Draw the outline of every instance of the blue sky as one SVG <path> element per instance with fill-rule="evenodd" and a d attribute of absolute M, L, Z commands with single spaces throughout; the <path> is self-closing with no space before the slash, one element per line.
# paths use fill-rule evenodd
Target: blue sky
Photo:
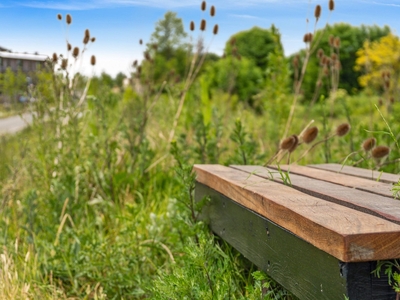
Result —
<path fill-rule="evenodd" d="M 336 0 L 336 10 L 328 17 L 328 0 L 219 0 L 207 1 L 208 8 L 213 4 L 216 8 L 216 16 L 212 19 L 200 10 L 201 1 L 193 0 L 57 0 L 49 1 L 45 0 L 29 1 L 0 0 L 0 45 L 16 52 L 37 52 L 51 56 L 53 52 L 64 53 L 66 36 L 73 46 L 81 45 L 85 28 L 89 28 L 96 41 L 90 48 L 86 60 L 89 61 L 89 55 L 96 54 L 98 64 L 95 69 L 97 74 L 104 70 L 113 76 L 119 72 L 129 73 L 131 63 L 136 59 L 141 59 L 145 47 L 138 44 L 139 38 L 146 42 L 154 30 L 155 24 L 169 10 L 175 11 L 183 21 L 187 32 L 191 20 L 198 24 L 201 19 L 206 18 L 209 25 L 217 23 L 220 29 L 219 33 L 213 40 L 210 32 L 205 34 L 206 45 L 210 44 L 210 51 L 218 54 L 222 54 L 225 43 L 236 32 L 249 29 L 254 26 L 269 28 L 273 22 L 281 33 L 286 55 L 296 52 L 303 47 L 302 38 L 307 29 L 312 30 L 314 23 L 313 12 L 316 4 L 322 4 L 322 15 L 318 28 L 322 27 L 327 23 L 345 22 L 355 25 L 389 25 L 395 34 L 400 33 L 400 0 L 385 1 L 379 0 Z M 73 18 L 73 22 L 67 33 L 65 22 L 59 22 L 55 16 L 59 13 L 63 15 L 70 13 Z M 81 67 L 82 72 L 87 74 L 93 72 L 88 63 L 83 63 Z M 195 33 L 193 39 L 197 38 L 199 33 Z M 305 21 L 309 17 L 310 25 Z"/>

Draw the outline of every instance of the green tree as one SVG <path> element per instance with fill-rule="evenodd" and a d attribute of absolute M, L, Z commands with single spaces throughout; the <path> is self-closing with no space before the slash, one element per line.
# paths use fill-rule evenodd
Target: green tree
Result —
<path fill-rule="evenodd" d="M 27 76 L 20 70 L 14 72 L 9 68 L 7 68 L 4 74 L 0 74 L 0 94 L 8 98 L 13 102 L 16 102 L 18 99 L 17 95 L 27 94 Z"/>
<path fill-rule="evenodd" d="M 184 29 L 183 23 L 181 18 L 178 18 L 176 13 L 170 11 L 165 14 L 163 19 L 159 20 L 156 24 L 155 29 L 150 38 L 150 42 L 148 45 L 148 51 L 152 51 L 154 45 L 156 45 L 157 52 L 161 53 L 168 59 L 172 57 L 175 50 L 185 46 L 184 39 L 188 36 Z"/>
<path fill-rule="evenodd" d="M 325 30 L 318 30 L 313 40 L 319 41 L 318 48 L 323 50 L 326 56 L 331 56 L 332 52 L 332 48 L 330 44 L 331 37 L 336 37 L 340 38 L 340 43 L 339 56 L 341 67 L 339 81 L 339 88 L 347 90 L 350 93 L 356 93 L 361 87 L 357 79 L 361 75 L 361 71 L 355 71 L 356 59 L 356 53 L 363 45 L 366 40 L 374 41 L 386 35 L 390 32 L 390 28 L 386 26 L 383 28 L 375 25 L 371 26 L 354 26 L 344 23 L 338 23 L 333 25 L 328 25 Z M 302 89 L 307 100 L 311 100 L 313 94 L 316 88 L 320 67 L 320 63 L 317 57 L 317 51 L 315 51 L 311 57 L 307 69 L 306 74 L 303 82 Z M 327 96 L 329 90 L 329 86 L 326 81 L 321 92 Z M 298 54 L 301 58 L 304 54 L 303 50 Z"/>
<path fill-rule="evenodd" d="M 268 57 L 269 53 L 283 53 L 283 48 L 281 43 L 280 34 L 276 27 L 273 24 L 270 29 L 265 29 L 257 27 L 253 27 L 252 29 L 234 34 L 227 42 L 225 48 L 225 54 L 230 55 L 244 57 L 253 61 L 257 67 L 264 71 L 267 69 L 268 63 Z"/>
<path fill-rule="evenodd" d="M 126 77 L 127 79 L 127 77 L 124 73 L 120 72 L 116 75 L 116 76 L 114 80 L 116 86 L 119 86 L 117 87 L 122 88 L 123 86 L 123 82 Z"/>

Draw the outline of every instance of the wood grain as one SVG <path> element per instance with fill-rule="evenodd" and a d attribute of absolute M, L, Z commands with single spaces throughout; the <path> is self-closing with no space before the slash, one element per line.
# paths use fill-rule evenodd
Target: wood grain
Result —
<path fill-rule="evenodd" d="M 285 171 L 289 171 L 289 173 L 301 175 L 316 179 L 333 183 L 369 192 L 375 194 L 393 198 L 393 195 L 391 191 L 391 185 L 387 183 L 374 181 L 363 178 L 360 178 L 352 176 L 319 169 L 307 167 L 308 166 L 292 165 L 280 165 L 281 170 Z M 277 166 L 269 166 L 270 168 L 277 169 Z"/>
<path fill-rule="evenodd" d="M 342 181 L 347 181 L 348 187 L 329 182 L 294 174 L 290 172 L 290 179 L 292 187 L 307 194 L 332 202 L 370 214 L 398 224 L 400 225 L 400 201 L 396 200 L 392 197 L 386 197 L 360 190 L 354 189 L 347 175 L 342 175 L 345 177 Z M 277 182 L 282 182 L 282 179 L 280 175 L 276 170 L 267 168 L 260 166 L 241 166 L 233 165 L 232 168 L 240 170 L 256 176 L 273 180 Z M 339 174 L 335 174 L 335 176 L 342 176 Z"/>
<path fill-rule="evenodd" d="M 340 164 L 313 164 L 308 166 L 310 167 L 329 171 L 344 174 L 350 175 L 358 177 L 372 180 L 377 181 L 379 178 L 379 181 L 389 183 L 396 183 L 400 180 L 400 175 L 397 175 L 389 173 L 382 172 L 374 170 L 370 170 L 356 167 L 348 166 L 343 166 Z"/>
<path fill-rule="evenodd" d="M 324 251 L 345 262 L 367 261 L 400 258 L 400 226 L 389 221 L 305 194 L 287 186 L 280 184 L 230 168 L 218 165 L 195 165 L 194 169 L 197 174 L 197 181 L 215 190 L 286 229 Z"/>

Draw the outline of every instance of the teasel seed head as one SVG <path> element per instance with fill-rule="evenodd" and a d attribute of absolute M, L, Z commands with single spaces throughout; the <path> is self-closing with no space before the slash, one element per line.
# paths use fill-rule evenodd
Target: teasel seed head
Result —
<path fill-rule="evenodd" d="M 83 40 L 83 44 L 85 45 L 89 43 L 90 39 L 90 37 L 86 35 L 85 35 Z"/>
<path fill-rule="evenodd" d="M 85 36 L 86 36 L 90 37 L 90 33 L 89 29 L 86 29 L 85 32 Z"/>
<path fill-rule="evenodd" d="M 205 31 L 206 27 L 206 22 L 203 18 L 201 21 L 200 28 L 201 31 Z"/>
<path fill-rule="evenodd" d="M 330 35 L 329 38 L 329 44 L 332 48 L 334 46 L 335 38 L 333 35 Z"/>
<path fill-rule="evenodd" d="M 72 54 L 72 56 L 76 59 L 79 55 L 79 47 L 74 47 Z"/>
<path fill-rule="evenodd" d="M 291 135 L 293 136 L 290 136 L 281 141 L 279 149 L 280 148 L 282 150 L 287 150 L 291 149 L 296 142 L 296 140 L 295 135 Z"/>
<path fill-rule="evenodd" d="M 334 10 L 335 6 L 334 0 L 330 0 L 329 3 L 329 10 L 332 11 Z"/>
<path fill-rule="evenodd" d="M 307 144 L 308 144 L 314 141 L 318 135 L 319 130 L 318 129 L 316 126 L 308 128 L 303 134 L 302 137 L 303 142 Z"/>
<path fill-rule="evenodd" d="M 140 46 L 141 45 L 143 44 L 143 40 L 141 38 L 139 41 Z"/>
<path fill-rule="evenodd" d="M 385 81 L 385 88 L 388 89 L 390 88 L 390 81 Z"/>
<path fill-rule="evenodd" d="M 56 53 L 53 53 L 52 60 L 53 63 L 57 63 L 58 59 L 58 57 Z"/>
<path fill-rule="evenodd" d="M 376 147 L 372 149 L 371 153 L 373 158 L 376 159 L 380 159 L 386 157 L 390 152 L 390 148 L 386 146 L 376 146 Z"/>
<path fill-rule="evenodd" d="M 191 21 L 190 24 L 190 30 L 193 31 L 195 30 L 195 25 L 194 21 Z"/>
<path fill-rule="evenodd" d="M 70 14 L 67 14 L 66 17 L 66 22 L 69 26 L 72 22 L 72 18 Z"/>
<path fill-rule="evenodd" d="M 216 6 L 211 6 L 210 13 L 211 17 L 214 17 L 216 12 L 215 7 Z"/>
<path fill-rule="evenodd" d="M 133 67 L 136 67 L 138 63 L 138 61 L 136 59 L 133 63 Z"/>
<path fill-rule="evenodd" d="M 69 43 L 67 43 L 67 51 L 71 51 L 72 47 L 73 46 Z"/>
<path fill-rule="evenodd" d="M 331 59 L 334 61 L 336 61 L 337 57 L 337 54 L 336 53 L 332 53 L 331 55 Z"/>
<path fill-rule="evenodd" d="M 218 24 L 215 24 L 213 30 L 213 34 L 216 35 L 218 34 L 218 30 L 219 30 Z"/>
<path fill-rule="evenodd" d="M 58 20 L 62 20 L 62 15 L 61 14 L 57 14 L 57 18 Z"/>
<path fill-rule="evenodd" d="M 61 69 L 66 70 L 68 65 L 68 59 L 62 59 L 61 65 Z"/>
<path fill-rule="evenodd" d="M 206 1 L 202 1 L 201 6 L 201 10 L 204 11 L 206 10 Z"/>
<path fill-rule="evenodd" d="M 394 104 L 395 100 L 393 96 L 391 97 L 390 98 L 390 103 L 393 104 Z"/>
<path fill-rule="evenodd" d="M 336 131 L 336 135 L 340 137 L 344 136 L 349 132 L 351 128 L 350 124 L 346 123 L 342 123 L 344 124 L 340 124 L 337 128 Z"/>
<path fill-rule="evenodd" d="M 340 42 L 341 44 L 340 37 L 336 37 L 334 40 L 334 47 L 338 49 L 340 48 Z"/>
<path fill-rule="evenodd" d="M 365 140 L 364 141 L 362 144 L 362 148 L 367 152 L 371 150 L 376 144 L 376 139 L 374 138 L 369 138 Z"/>
<path fill-rule="evenodd" d="M 321 13 L 321 7 L 320 5 L 316 5 L 314 13 L 314 15 L 317 21 L 320 17 Z"/>
<path fill-rule="evenodd" d="M 299 61 L 300 59 L 298 55 L 296 55 L 293 60 L 293 66 L 296 68 L 298 68 L 299 64 Z"/>
<path fill-rule="evenodd" d="M 92 37 L 91 40 L 92 43 L 96 41 L 96 38 L 94 37 Z"/>
<path fill-rule="evenodd" d="M 144 54 L 145 59 L 149 61 L 151 60 L 151 59 L 150 55 L 148 51 L 145 51 Z"/>
<path fill-rule="evenodd" d="M 324 55 L 324 51 L 321 47 L 320 50 L 319 48 L 317 52 L 317 56 L 320 60 Z"/>
<path fill-rule="evenodd" d="M 293 139 L 294 137 L 294 142 L 293 144 L 288 150 L 289 153 L 293 152 L 297 147 L 299 143 L 299 139 L 297 135 L 292 135 Z"/>
<path fill-rule="evenodd" d="M 96 63 L 96 58 L 94 54 L 93 56 L 92 54 L 91 59 L 90 61 L 92 66 L 94 66 Z"/>

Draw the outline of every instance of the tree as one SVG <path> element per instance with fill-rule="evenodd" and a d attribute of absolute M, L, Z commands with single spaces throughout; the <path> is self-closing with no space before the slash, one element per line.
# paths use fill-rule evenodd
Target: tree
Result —
<path fill-rule="evenodd" d="M 377 26 L 367 26 L 363 25 L 359 27 L 344 23 L 338 23 L 333 25 L 329 25 L 325 28 L 317 31 L 313 40 L 318 41 L 319 39 L 318 49 L 322 49 L 326 56 L 331 56 L 333 49 L 330 43 L 331 37 L 338 37 L 340 41 L 339 57 L 341 66 L 339 81 L 339 88 L 344 89 L 351 93 L 357 92 L 361 87 L 358 82 L 358 78 L 362 72 L 354 70 L 356 59 L 356 52 L 362 47 L 365 40 L 375 41 L 386 35 L 390 32 L 390 28 L 386 26 L 382 28 Z M 320 62 L 316 50 L 311 57 L 308 64 L 306 74 L 303 82 L 302 89 L 307 100 L 311 100 L 313 94 L 317 84 L 320 67 Z M 325 84 L 325 88 L 321 92 L 327 95 L 330 89 Z M 304 50 L 299 53 L 292 56 L 292 61 L 294 56 L 299 55 L 301 58 L 304 54 Z"/>
<path fill-rule="evenodd" d="M 265 29 L 257 27 L 253 27 L 252 29 L 234 34 L 227 42 L 225 48 L 225 54 L 230 55 L 244 57 L 253 61 L 257 67 L 264 71 L 267 69 L 268 63 L 268 55 L 271 53 L 283 53 L 283 49 L 280 38 L 280 33 L 273 24 L 270 29 Z"/>
<path fill-rule="evenodd" d="M 171 58 L 175 49 L 180 48 L 185 46 L 183 42 L 187 35 L 184 29 L 182 19 L 177 17 L 177 13 L 169 11 L 164 15 L 164 19 L 159 20 L 156 24 L 155 30 L 152 34 L 150 38 L 150 43 L 146 46 L 148 46 L 148 51 L 152 51 L 154 45 L 156 45 L 157 52 L 163 53 L 166 58 Z"/>
<path fill-rule="evenodd" d="M 370 87 L 379 90 L 384 90 L 390 93 L 395 92 L 399 83 L 400 73 L 400 39 L 391 33 L 373 42 L 365 41 L 363 47 L 357 51 L 356 70 L 360 72 L 364 72 L 364 74 L 359 77 L 359 82 L 362 87 Z"/>

